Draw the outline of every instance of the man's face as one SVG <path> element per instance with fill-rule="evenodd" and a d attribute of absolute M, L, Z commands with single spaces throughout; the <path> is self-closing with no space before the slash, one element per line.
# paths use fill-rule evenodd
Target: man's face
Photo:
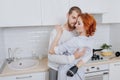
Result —
<path fill-rule="evenodd" d="M 68 14 L 68 27 L 71 29 L 75 29 L 75 25 L 77 21 L 78 15 L 79 14 L 75 11 L 71 11 L 73 12 L 70 14 Z"/>

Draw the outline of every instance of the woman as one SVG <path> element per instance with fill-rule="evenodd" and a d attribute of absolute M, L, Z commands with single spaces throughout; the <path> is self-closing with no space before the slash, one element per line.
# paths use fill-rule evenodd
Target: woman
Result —
<path fill-rule="evenodd" d="M 94 17 L 87 13 L 85 13 L 79 16 L 76 24 L 75 27 L 76 27 L 76 31 L 80 35 L 76 37 L 74 37 L 71 40 L 67 41 L 66 42 L 60 45 L 58 45 L 58 42 L 60 38 L 63 30 L 58 28 L 57 31 L 58 32 L 55 38 L 55 40 L 53 41 L 52 45 L 51 44 L 50 51 L 49 51 L 51 54 L 58 54 L 58 55 L 61 55 L 62 54 L 63 55 L 64 54 L 64 55 L 72 55 L 74 53 L 75 50 L 79 48 L 79 50 L 86 49 L 85 55 L 80 58 L 76 60 L 71 64 L 60 65 L 60 67 L 59 67 L 59 71 L 58 71 L 58 80 L 67 80 L 68 79 L 68 80 L 84 80 L 84 69 L 83 69 L 83 66 L 81 66 L 85 63 L 91 58 L 92 55 L 92 45 L 93 45 L 93 38 L 91 36 L 93 36 L 95 32 L 96 29 L 96 22 L 95 20 Z M 72 75 L 77 72 L 77 74 L 74 75 L 74 76 Z M 69 77 L 69 76 L 73 76 L 73 77 Z M 71 73 L 74 73 L 71 75 Z M 72 66 L 74 66 L 73 68 Z M 70 68 L 71 66 L 72 68 Z M 71 69 L 69 70 L 69 68 Z M 79 70 L 77 71 L 77 69 Z M 75 64 L 77 64 L 75 65 Z M 76 70 L 74 71 L 74 70 Z M 69 71 L 67 72 L 67 71 Z M 72 72 L 70 73 L 70 72 Z M 66 74 L 68 74 L 66 75 Z M 68 77 L 67 76 L 68 75 Z M 79 68 L 79 69 L 78 68 Z M 73 72 L 72 71 L 73 71 Z"/>

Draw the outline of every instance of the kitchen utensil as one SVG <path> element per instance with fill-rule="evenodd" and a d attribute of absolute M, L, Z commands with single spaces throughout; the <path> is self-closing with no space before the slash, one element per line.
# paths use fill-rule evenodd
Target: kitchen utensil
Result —
<path fill-rule="evenodd" d="M 120 52 L 117 51 L 115 54 L 116 57 L 119 57 L 120 56 Z"/>

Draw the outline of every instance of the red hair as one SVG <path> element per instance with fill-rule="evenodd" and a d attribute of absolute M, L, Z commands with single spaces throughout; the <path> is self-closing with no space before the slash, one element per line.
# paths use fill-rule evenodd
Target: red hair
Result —
<path fill-rule="evenodd" d="M 96 30 L 96 21 L 93 16 L 87 13 L 84 13 L 79 16 L 83 19 L 82 20 L 86 31 L 87 36 L 93 36 Z"/>

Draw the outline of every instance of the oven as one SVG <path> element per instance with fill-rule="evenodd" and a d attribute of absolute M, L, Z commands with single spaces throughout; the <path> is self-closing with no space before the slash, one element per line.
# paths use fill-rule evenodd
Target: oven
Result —
<path fill-rule="evenodd" d="M 109 80 L 109 65 L 108 64 L 104 64 L 102 65 L 97 65 L 85 67 L 86 71 L 85 72 L 85 80 Z"/>

